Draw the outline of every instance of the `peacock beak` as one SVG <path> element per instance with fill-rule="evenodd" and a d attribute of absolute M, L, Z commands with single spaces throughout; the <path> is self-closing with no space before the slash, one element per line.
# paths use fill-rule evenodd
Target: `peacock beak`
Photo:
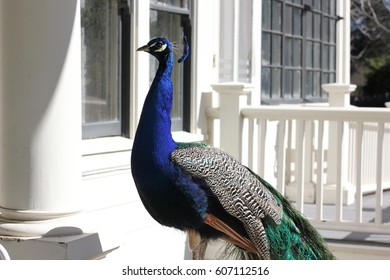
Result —
<path fill-rule="evenodd" d="M 137 51 L 143 51 L 148 52 L 149 51 L 149 47 L 150 46 L 146 45 L 144 46 L 143 46 L 137 49 Z"/>

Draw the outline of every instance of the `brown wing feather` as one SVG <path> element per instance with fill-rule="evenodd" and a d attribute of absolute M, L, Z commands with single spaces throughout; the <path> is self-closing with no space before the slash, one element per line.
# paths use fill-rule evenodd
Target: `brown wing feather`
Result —
<path fill-rule="evenodd" d="M 242 236 L 238 233 L 235 231 L 225 223 L 213 215 L 212 214 L 208 214 L 205 220 L 205 223 L 217 230 L 225 234 L 226 234 L 225 240 L 236 245 L 237 246 L 252 253 L 257 253 L 257 250 L 255 246 L 252 242 L 251 240 Z"/>

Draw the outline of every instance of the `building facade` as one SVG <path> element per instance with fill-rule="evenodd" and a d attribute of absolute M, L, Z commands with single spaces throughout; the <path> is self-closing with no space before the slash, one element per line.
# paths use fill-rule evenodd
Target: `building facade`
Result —
<path fill-rule="evenodd" d="M 156 67 L 155 61 L 149 55 L 135 52 L 137 48 L 147 43 L 151 37 L 164 36 L 179 43 L 184 33 L 190 41 L 191 55 L 184 65 L 175 65 L 173 76 L 175 91 L 174 107 L 172 115 L 174 136 L 181 141 L 205 141 L 209 138 L 203 93 L 212 91 L 211 85 L 221 83 L 250 83 L 254 87 L 246 100 L 247 105 L 274 104 L 300 104 L 308 102 L 328 102 L 328 97 L 320 85 L 327 83 L 349 84 L 349 1 L 319 0 L 110 0 L 22 0 L 18 1 L 0 0 L 0 236 L 4 236 L 0 240 L 12 258 L 45 259 L 99 258 L 119 247 L 121 248 L 108 256 L 183 259 L 185 250 L 185 235 L 174 230 L 161 227 L 147 215 L 133 185 L 129 166 L 132 142 L 143 103 Z M 213 103 L 218 106 L 218 96 L 213 93 L 211 97 Z"/>

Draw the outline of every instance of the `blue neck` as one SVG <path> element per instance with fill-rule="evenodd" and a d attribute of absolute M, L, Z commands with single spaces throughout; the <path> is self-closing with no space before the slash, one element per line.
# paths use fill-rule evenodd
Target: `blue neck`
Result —
<path fill-rule="evenodd" d="M 135 137 L 133 150 L 139 152 L 138 156 L 143 157 L 145 161 L 148 158 L 159 165 L 164 165 L 169 159 L 170 153 L 176 148 L 176 144 L 172 138 L 171 129 L 171 120 L 170 115 L 172 107 L 173 88 L 172 87 L 171 75 L 173 63 L 173 55 L 171 52 L 167 58 L 159 62 L 159 67 L 146 98 Z"/>

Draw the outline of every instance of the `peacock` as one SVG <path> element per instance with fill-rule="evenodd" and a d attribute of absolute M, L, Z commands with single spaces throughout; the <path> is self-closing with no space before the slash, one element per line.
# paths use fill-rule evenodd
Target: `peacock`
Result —
<path fill-rule="evenodd" d="M 141 200 L 148 213 L 160 224 L 188 232 L 191 248 L 195 249 L 212 240 L 223 239 L 229 244 L 227 251 L 242 259 L 334 259 L 324 240 L 304 216 L 293 208 L 289 201 L 263 179 L 223 150 L 200 143 L 177 143 L 172 139 L 170 114 L 172 107 L 173 86 L 171 79 L 171 73 L 174 63 L 173 45 L 167 38 L 154 38 L 136 51 L 144 51 L 155 57 L 159 63 L 157 71 L 146 98 L 134 139 L 131 160 L 132 175 Z M 185 61 L 189 51 L 187 40 L 183 36 L 184 53 L 178 62 Z"/>

